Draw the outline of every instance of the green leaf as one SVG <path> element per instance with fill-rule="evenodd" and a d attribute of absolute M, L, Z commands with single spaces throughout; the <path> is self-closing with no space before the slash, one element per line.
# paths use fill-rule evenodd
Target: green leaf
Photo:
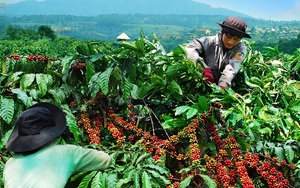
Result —
<path fill-rule="evenodd" d="M 101 72 L 94 74 L 90 80 L 88 86 L 88 90 L 90 94 L 92 99 L 94 99 L 97 95 L 99 91 L 101 86 L 100 85 L 101 82 L 99 81 Z"/>
<path fill-rule="evenodd" d="M 145 55 L 145 51 L 144 38 L 140 38 L 142 39 L 136 39 L 136 42 L 135 42 L 137 49 L 135 50 L 136 54 L 140 57 L 144 57 Z"/>
<path fill-rule="evenodd" d="M 125 82 L 123 83 L 121 88 L 123 96 L 124 101 L 128 100 L 129 97 L 131 93 L 132 88 L 132 84 L 130 83 L 128 79 L 124 78 L 125 80 Z"/>
<path fill-rule="evenodd" d="M 102 172 L 97 172 L 95 176 L 93 178 L 91 183 L 91 187 L 94 188 L 101 188 L 102 186 L 101 180 L 102 174 Z"/>
<path fill-rule="evenodd" d="M 264 106 L 260 108 L 257 115 L 260 117 L 258 118 L 266 121 L 273 119 L 274 116 L 270 113 L 269 114 L 268 106 Z"/>
<path fill-rule="evenodd" d="M 62 63 L 63 66 L 62 73 L 63 76 L 62 79 L 65 83 L 68 78 L 69 73 L 68 75 L 68 73 L 70 68 L 71 68 L 73 60 L 73 56 L 68 56 L 70 57 L 63 58 Z"/>
<path fill-rule="evenodd" d="M 111 175 L 110 173 L 107 177 L 107 187 L 101 187 L 104 188 L 116 188 L 116 185 L 119 179 L 118 178 L 118 174 L 116 173 L 112 173 Z"/>
<path fill-rule="evenodd" d="M 127 41 L 122 41 L 118 43 L 119 45 L 124 47 L 125 48 L 133 50 L 137 50 L 137 48 L 135 44 L 131 42 Z"/>
<path fill-rule="evenodd" d="M 199 110 L 199 114 L 200 113 L 208 111 L 209 107 L 207 100 L 208 99 L 204 96 L 200 96 L 198 99 L 198 106 L 199 106 L 201 110 Z"/>
<path fill-rule="evenodd" d="M 91 59 L 91 62 L 94 62 L 100 59 L 103 55 L 104 54 L 95 54 L 97 55 L 93 55 Z"/>
<path fill-rule="evenodd" d="M 70 131 L 73 135 L 75 139 L 75 143 L 77 144 L 81 143 L 80 136 L 80 134 L 83 134 L 81 129 L 80 128 L 77 124 L 77 122 L 76 118 L 72 112 L 68 110 L 64 110 L 65 114 L 66 112 L 67 125 Z"/>
<path fill-rule="evenodd" d="M 252 140 L 255 140 L 256 138 L 254 133 L 253 132 L 251 127 L 248 127 L 247 131 L 249 136 Z"/>
<path fill-rule="evenodd" d="M 25 107 L 29 107 L 32 106 L 33 102 L 31 98 L 27 96 L 27 94 L 21 90 L 19 89 L 11 89 L 11 92 L 15 94 L 17 94 L 18 98 L 27 106 Z"/>
<path fill-rule="evenodd" d="M 117 188 L 121 188 L 128 187 L 132 186 L 132 180 L 128 178 L 124 178 L 126 179 L 121 179 L 117 182 L 116 187 Z"/>
<path fill-rule="evenodd" d="M 216 150 L 216 146 L 214 142 L 209 142 L 207 145 L 210 150 L 215 151 Z"/>
<path fill-rule="evenodd" d="M 82 178 L 82 176 L 86 173 L 82 172 L 80 172 L 71 176 L 70 181 L 73 182 L 77 180 Z"/>
<path fill-rule="evenodd" d="M 123 171 L 122 175 L 123 173 L 123 178 L 135 179 L 134 178 L 135 174 L 139 173 L 139 170 L 136 170 L 134 166 L 130 166 L 125 168 L 127 169 L 124 171 Z"/>
<path fill-rule="evenodd" d="M 179 73 L 180 73 L 187 70 L 188 69 L 187 65 L 183 64 L 178 64 L 170 66 L 169 66 L 166 71 L 166 73 L 167 79 L 171 80 L 177 77 L 178 77 Z"/>
<path fill-rule="evenodd" d="M 189 119 L 193 117 L 198 113 L 198 109 L 194 108 L 190 108 L 187 113 L 187 119 Z"/>
<path fill-rule="evenodd" d="M 96 71 L 95 72 L 95 67 L 93 63 L 91 61 L 87 61 L 86 64 L 86 82 L 88 83 L 91 79 L 93 75 L 94 75 Z"/>
<path fill-rule="evenodd" d="M 289 109 L 297 112 L 300 112 L 300 106 L 294 106 Z"/>
<path fill-rule="evenodd" d="M 184 113 L 192 107 L 186 106 L 180 106 L 175 109 L 175 114 L 176 116 L 181 114 Z"/>
<path fill-rule="evenodd" d="M 45 96 L 47 92 L 48 88 L 47 86 L 49 81 L 49 77 L 51 77 L 51 75 L 41 74 L 36 74 L 36 81 L 38 85 L 39 91 L 41 92 L 42 96 Z"/>
<path fill-rule="evenodd" d="M 0 145 L 0 149 L 4 148 L 11 134 L 13 129 L 12 129 L 8 131 L 7 131 L 1 139 Z"/>
<path fill-rule="evenodd" d="M 209 188 L 217 188 L 217 185 L 213 179 L 212 179 L 207 175 L 200 174 L 200 175 L 204 180 L 206 184 L 207 184 Z"/>
<path fill-rule="evenodd" d="M 182 90 L 180 86 L 176 81 L 172 80 L 170 84 L 169 84 L 167 88 L 171 91 L 175 93 L 171 94 L 175 96 L 178 95 L 183 95 L 183 94 Z"/>
<path fill-rule="evenodd" d="M 135 165 L 136 165 L 140 163 L 142 163 L 140 162 L 147 158 L 151 157 L 151 154 L 149 153 L 144 153 L 142 154 L 134 161 L 131 162 Z"/>
<path fill-rule="evenodd" d="M 265 127 L 265 128 L 259 130 L 260 133 L 262 134 L 266 134 L 271 135 L 272 131 L 269 127 Z"/>
<path fill-rule="evenodd" d="M 11 75 L 9 77 L 7 81 L 6 85 L 14 85 L 17 81 L 21 79 L 21 75 L 24 73 L 20 71 L 17 72 L 15 72 Z"/>
<path fill-rule="evenodd" d="M 3 120 L 8 124 L 10 124 L 14 116 L 14 101 L 15 100 L 11 99 L 4 98 L 1 102 L 1 109 L 0 114 Z"/>
<path fill-rule="evenodd" d="M 100 182 L 100 186 L 101 184 L 100 188 L 108 188 L 109 187 L 108 184 L 108 174 L 105 172 L 101 172 L 101 175 L 99 180 Z"/>
<path fill-rule="evenodd" d="M 109 91 L 109 82 L 110 76 L 113 70 L 113 68 L 107 68 L 105 71 L 100 74 L 99 79 L 100 87 L 104 95 L 107 95 Z"/>
<path fill-rule="evenodd" d="M 185 120 L 178 118 L 172 118 L 174 119 L 165 120 L 167 121 L 163 122 L 162 126 L 163 128 L 168 130 L 181 129 L 181 128 L 186 126 L 187 124 L 186 120 Z"/>
<path fill-rule="evenodd" d="M 141 183 L 140 180 L 140 170 L 136 171 L 138 170 L 135 170 L 132 178 L 133 178 L 134 183 L 133 187 L 136 188 L 140 188 L 141 187 L 140 184 Z"/>
<path fill-rule="evenodd" d="M 142 178 L 142 188 L 152 188 L 152 185 L 150 179 L 151 179 L 149 175 L 148 176 L 147 172 L 143 171 Z"/>
<path fill-rule="evenodd" d="M 168 169 L 157 165 L 151 164 L 147 164 L 149 165 L 144 165 L 143 168 L 147 169 L 151 169 L 156 171 L 163 175 L 168 176 L 170 175 L 168 174 L 170 174 Z"/>
<path fill-rule="evenodd" d="M 90 183 L 91 183 L 91 181 L 93 177 L 93 176 L 98 172 L 94 171 L 90 173 L 85 176 L 82 180 L 78 186 L 78 188 L 88 188 Z"/>
<path fill-rule="evenodd" d="M 257 142 L 256 149 L 257 152 L 260 152 L 263 148 L 264 146 L 262 141 L 258 141 L 260 142 Z"/>
<path fill-rule="evenodd" d="M 254 88 L 258 88 L 262 91 L 263 91 L 261 87 L 259 86 L 261 85 L 259 85 L 254 82 L 254 83 L 248 80 L 246 80 L 245 83 L 250 87 Z"/>
<path fill-rule="evenodd" d="M 139 98 L 139 94 L 140 94 L 138 86 L 134 84 L 132 84 L 132 86 L 131 95 L 133 99 L 138 99 Z"/>
<path fill-rule="evenodd" d="M 35 89 L 31 89 L 29 92 L 29 96 L 33 98 L 34 99 L 38 99 L 40 95 L 40 91 Z"/>
<path fill-rule="evenodd" d="M 20 88 L 24 90 L 26 90 L 33 82 L 35 78 L 35 74 L 27 74 L 23 76 L 21 81 L 20 84 Z"/>
<path fill-rule="evenodd" d="M 191 175 L 189 176 L 182 181 L 181 180 L 180 184 L 178 188 L 185 188 L 189 186 L 191 182 L 191 180 L 195 177 Z"/>
<path fill-rule="evenodd" d="M 283 148 L 281 147 L 275 147 L 275 153 L 276 157 L 280 160 L 278 161 L 281 161 L 285 159 L 285 153 Z"/>
<path fill-rule="evenodd" d="M 63 102 L 64 102 L 66 98 L 65 94 L 62 90 L 58 89 L 54 88 L 56 89 L 51 89 L 48 91 L 54 98 L 56 104 L 59 105 Z"/>
<path fill-rule="evenodd" d="M 70 85 L 66 84 L 62 84 L 60 88 L 59 89 L 63 91 L 65 95 L 65 96 L 69 97 L 67 96 L 73 95 L 74 95 L 74 94 L 76 90 L 75 88 Z"/>
<path fill-rule="evenodd" d="M 76 48 L 76 50 L 79 54 L 84 55 L 89 55 L 87 51 L 88 51 L 86 46 L 82 45 L 78 45 Z"/>
<path fill-rule="evenodd" d="M 152 84 L 155 85 L 161 85 L 161 86 L 165 84 L 167 82 L 164 80 L 165 79 L 157 75 L 152 75 L 151 78 Z"/>
<path fill-rule="evenodd" d="M 170 180 L 168 180 L 157 171 L 147 169 L 146 171 L 150 174 L 149 175 L 153 176 L 153 180 L 154 179 L 159 183 L 159 187 L 167 187 L 165 186 L 171 183 Z"/>
<path fill-rule="evenodd" d="M 288 162 L 291 163 L 292 163 L 293 160 L 295 156 L 295 154 L 291 146 L 287 145 L 284 145 L 285 156 Z"/>
<path fill-rule="evenodd" d="M 130 156 L 129 156 L 132 162 L 131 164 L 132 164 L 136 163 L 133 161 L 135 161 L 140 157 L 138 156 L 143 155 L 139 152 L 136 152 L 134 153 Z"/>

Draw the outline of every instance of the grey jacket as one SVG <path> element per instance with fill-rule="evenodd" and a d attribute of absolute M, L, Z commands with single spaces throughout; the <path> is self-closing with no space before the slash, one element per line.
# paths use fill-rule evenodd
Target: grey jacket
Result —
<path fill-rule="evenodd" d="M 221 40 L 221 34 L 220 32 L 214 36 L 211 36 L 194 39 L 192 42 L 186 45 L 185 49 L 187 53 L 187 58 L 191 59 L 196 63 L 202 62 L 205 68 L 210 68 L 213 74 L 216 85 L 230 87 L 233 79 L 238 71 L 241 64 L 245 57 L 247 48 L 243 42 L 241 42 L 233 48 L 225 52 L 223 49 L 223 44 Z"/>

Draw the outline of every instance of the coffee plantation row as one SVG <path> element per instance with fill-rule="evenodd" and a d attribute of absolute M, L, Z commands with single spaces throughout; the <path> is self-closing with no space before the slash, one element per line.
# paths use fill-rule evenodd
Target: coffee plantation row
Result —
<path fill-rule="evenodd" d="M 5 144 L 13 128 L 15 118 L 25 109 L 37 102 L 45 101 L 53 103 L 61 107 L 67 116 L 68 129 L 57 142 L 61 144 L 72 144 L 101 149 L 109 153 L 113 160 L 113 165 L 107 170 L 90 172 L 74 175 L 69 181 L 67 187 L 98 187 L 102 188 L 129 187 L 166 187 L 170 188 L 199 187 L 295 187 L 300 186 L 300 164 L 299 160 L 300 118 L 300 48 L 291 55 L 285 54 L 275 48 L 266 47 L 262 52 L 251 50 L 251 43 L 245 41 L 248 47 L 248 53 L 239 73 L 234 80 L 232 88 L 222 89 L 215 85 L 209 85 L 203 81 L 201 69 L 185 58 L 184 44 L 179 44 L 177 48 L 169 52 L 165 51 L 159 40 L 154 36 L 151 41 L 141 33 L 135 40 L 111 42 L 99 41 L 81 41 L 65 38 L 30 40 L 0 41 L 1 52 L 0 129 L 1 143 L 0 170 L 2 174 L 5 163 L 12 154 L 5 149 Z"/>

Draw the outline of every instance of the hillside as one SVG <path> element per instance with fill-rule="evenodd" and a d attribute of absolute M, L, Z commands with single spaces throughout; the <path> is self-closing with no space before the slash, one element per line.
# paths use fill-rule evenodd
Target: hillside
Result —
<path fill-rule="evenodd" d="M 136 13 L 144 14 L 174 14 L 197 15 L 235 15 L 245 17 L 247 17 L 247 15 L 226 9 L 222 8 L 214 8 L 209 5 L 193 1 L 193 0 L 121 0 L 90 0 L 86 1 L 82 0 L 46 0 L 42 1 L 30 0 L 27 0 L 14 4 L 7 5 L 4 9 L 0 10 L 0 14 L 8 16 L 33 15 L 65 15 L 88 16 L 94 16 L 104 14 L 138 14 Z"/>

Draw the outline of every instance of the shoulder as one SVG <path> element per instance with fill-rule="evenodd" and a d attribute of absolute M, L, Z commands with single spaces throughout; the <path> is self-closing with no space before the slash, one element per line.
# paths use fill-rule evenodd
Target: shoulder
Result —
<path fill-rule="evenodd" d="M 231 54 L 231 58 L 235 59 L 239 61 L 242 61 L 245 57 L 247 49 L 246 45 L 242 42 L 240 43 L 233 49 Z"/>
<path fill-rule="evenodd" d="M 213 36 L 204 36 L 198 39 L 199 41 L 208 43 L 212 43 L 217 41 L 218 37 L 217 35 Z"/>
<path fill-rule="evenodd" d="M 242 41 L 236 46 L 235 51 L 246 51 L 247 49 L 247 47 L 243 41 Z"/>
<path fill-rule="evenodd" d="M 194 39 L 193 43 L 198 45 L 199 46 L 200 46 L 205 49 L 209 48 L 211 46 L 215 46 L 218 42 L 218 37 L 216 36 L 202 36 L 204 37 Z"/>
<path fill-rule="evenodd" d="M 239 43 L 239 44 L 232 49 L 232 55 L 235 55 L 237 53 L 241 53 L 246 54 L 247 48 L 247 46 L 242 42 Z"/>
<path fill-rule="evenodd" d="M 96 149 L 90 148 L 86 148 L 81 146 L 66 144 L 68 145 L 59 145 L 57 146 L 64 150 L 68 150 L 69 153 L 71 153 L 75 155 L 82 155 L 93 154 L 91 155 L 96 154 L 98 155 L 103 152 Z"/>
<path fill-rule="evenodd" d="M 45 148 L 45 150 L 49 151 L 47 152 L 60 153 L 69 153 L 74 152 L 80 150 L 81 150 L 82 147 L 80 146 L 72 145 L 68 144 L 62 145 L 56 144 L 54 144 L 49 147 Z"/>

